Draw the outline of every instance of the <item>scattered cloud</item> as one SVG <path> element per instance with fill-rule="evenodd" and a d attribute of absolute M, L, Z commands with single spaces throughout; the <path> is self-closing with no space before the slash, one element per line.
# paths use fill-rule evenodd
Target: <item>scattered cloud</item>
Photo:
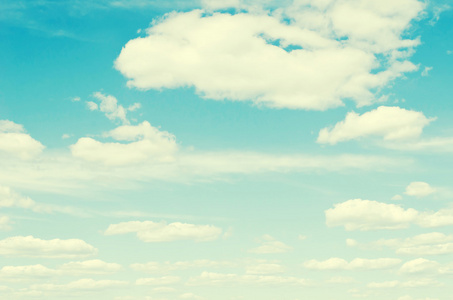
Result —
<path fill-rule="evenodd" d="M 211 225 L 197 225 L 177 222 L 168 224 L 165 222 L 158 223 L 150 221 L 132 221 L 116 224 L 111 224 L 105 232 L 105 235 L 114 235 L 132 233 L 136 233 L 139 239 L 145 242 L 166 242 L 180 240 L 209 241 L 217 239 L 222 234 L 222 229 Z"/>
<path fill-rule="evenodd" d="M 429 72 L 434 68 L 432 67 L 425 67 L 421 74 L 421 76 L 424 76 L 425 77 L 429 75 Z"/>
<path fill-rule="evenodd" d="M 8 120 L 0 120 L 0 151 L 9 155 L 18 157 L 22 159 L 30 159 L 38 155 L 42 152 L 45 147 L 38 141 L 32 138 L 29 134 L 25 133 L 25 128 L 21 125 Z"/>
<path fill-rule="evenodd" d="M 237 14 L 219 13 L 210 14 L 202 10 L 168 14 L 147 29 L 147 36 L 134 39 L 126 43 L 114 65 L 128 79 L 128 86 L 143 89 L 175 88 L 192 86 L 205 98 L 219 100 L 252 101 L 257 104 L 281 108 L 322 110 L 343 105 L 343 99 L 351 99 L 359 105 L 366 105 L 375 102 L 374 91 L 387 85 L 394 79 L 418 68 L 406 59 L 413 48 L 420 43 L 418 39 L 403 39 L 403 34 L 424 9 L 424 4 L 416 0 L 406 0 L 398 3 L 386 1 L 384 5 L 363 0 L 334 2 L 330 5 L 306 5 L 300 1 L 279 11 L 281 16 L 268 14 L 255 8 L 253 13 L 242 12 Z M 210 10 L 236 6 L 238 1 L 205 1 L 204 6 Z M 365 15 L 368 22 L 362 22 Z"/>
<path fill-rule="evenodd" d="M 423 113 L 396 107 L 380 106 L 378 108 L 360 115 L 354 112 L 349 112 L 346 116 L 345 120 L 337 123 L 333 128 L 323 128 L 319 133 L 317 142 L 324 144 L 335 144 L 339 142 L 347 141 L 369 136 L 379 136 L 386 140 L 392 141 L 399 140 L 418 138 L 422 132 L 424 127 L 435 119 L 425 117 Z"/>
<path fill-rule="evenodd" d="M 318 270 L 367 270 L 388 269 L 393 268 L 401 264 L 402 261 L 400 259 L 390 258 L 366 259 L 360 258 L 356 258 L 349 262 L 341 258 L 334 257 L 324 261 L 312 260 L 307 261 L 303 264 L 305 268 L 309 269 Z"/>
<path fill-rule="evenodd" d="M 32 257 L 59 258 L 69 258 L 84 257 L 94 255 L 97 253 L 97 249 L 80 239 L 70 239 L 64 240 L 60 239 L 44 240 L 30 236 L 16 236 L 14 237 L 10 237 L 0 240 L 0 255 L 7 256 Z"/>
<path fill-rule="evenodd" d="M 432 188 L 428 183 L 424 182 L 411 182 L 406 188 L 405 194 L 411 196 L 419 197 L 423 197 L 427 196 L 436 192 L 436 189 Z"/>
<path fill-rule="evenodd" d="M 276 239 L 269 235 L 263 235 L 261 239 L 259 241 L 262 245 L 255 248 L 249 250 L 250 253 L 262 254 L 281 253 L 285 253 L 291 251 L 293 248 L 287 245 L 282 242 L 276 240 Z"/>
<path fill-rule="evenodd" d="M 121 270 L 121 265 L 116 263 L 108 263 L 98 259 L 93 260 L 79 261 L 66 263 L 60 266 L 59 270 L 72 274 L 104 274 L 113 273 L 117 272 Z"/>
<path fill-rule="evenodd" d="M 325 211 L 326 223 L 328 227 L 343 226 L 347 231 L 358 230 L 363 231 L 385 229 L 400 229 L 409 227 L 412 223 L 427 228 L 453 225 L 453 209 L 442 209 L 436 212 L 420 212 L 412 208 L 404 209 L 400 205 L 390 204 L 374 201 L 358 199 L 353 199 L 342 203 L 334 204 L 334 208 L 331 208 Z"/>

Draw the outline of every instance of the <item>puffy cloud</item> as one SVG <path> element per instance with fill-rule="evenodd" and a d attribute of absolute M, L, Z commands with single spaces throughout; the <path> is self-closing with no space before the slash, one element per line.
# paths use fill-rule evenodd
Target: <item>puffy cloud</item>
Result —
<path fill-rule="evenodd" d="M 118 101 L 114 96 L 110 95 L 106 95 L 99 92 L 95 92 L 92 96 L 100 101 L 99 107 L 95 102 L 87 102 L 88 108 L 91 110 L 96 110 L 99 108 L 100 111 L 105 113 L 106 117 L 112 121 L 118 119 L 124 124 L 130 124 L 126 117 L 127 111 L 122 105 L 118 105 Z"/>
<path fill-rule="evenodd" d="M 404 32 L 425 6 L 417 0 L 405 0 L 398 4 L 389 0 L 375 4 L 362 0 L 343 0 L 324 7 L 298 1 L 301 5 L 296 5 L 280 10 L 287 23 L 277 17 L 261 13 L 243 13 L 231 14 L 223 13 L 207 14 L 202 10 L 180 13 L 173 12 L 153 24 L 147 31 L 147 36 L 133 39 L 125 45 L 115 63 L 115 67 L 129 79 L 128 86 L 143 89 L 174 88 L 192 86 L 204 97 L 217 100 L 227 99 L 239 101 L 251 100 L 255 103 L 275 107 L 322 110 L 342 105 L 345 98 L 352 99 L 359 105 L 371 104 L 374 99 L 373 90 L 386 86 L 390 81 L 406 72 L 417 70 L 417 66 L 406 60 L 412 47 L 418 45 L 419 41 L 400 38 Z M 220 2 L 210 0 L 203 3 L 209 10 L 237 6 L 237 1 Z"/>
<path fill-rule="evenodd" d="M 84 279 L 80 279 L 66 284 L 41 284 L 33 285 L 28 289 L 33 290 L 48 292 L 57 291 L 90 291 L 110 289 L 112 288 L 124 286 L 129 283 L 125 281 L 111 280 L 102 280 Z"/>
<path fill-rule="evenodd" d="M 412 223 L 426 228 L 453 225 L 453 209 L 442 209 L 436 212 L 420 212 L 412 208 L 405 209 L 398 205 L 385 203 L 374 201 L 358 199 L 354 199 L 333 205 L 335 206 L 325 211 L 326 223 L 328 227 L 343 226 L 347 231 L 356 230 L 367 231 L 367 230 L 390 229 L 395 229 L 408 228 Z"/>
<path fill-rule="evenodd" d="M 66 263 L 60 266 L 59 269 L 65 272 L 72 274 L 98 274 L 113 273 L 121 270 L 121 265 L 114 263 L 108 263 L 98 259 L 93 259 L 95 260 L 91 260 L 72 262 Z"/>
<path fill-rule="evenodd" d="M 146 221 L 142 222 L 138 221 L 131 221 L 129 222 L 124 222 L 117 224 L 111 224 L 104 233 L 107 235 L 114 235 L 130 233 L 136 233 L 139 239 L 145 242 L 165 242 L 179 240 L 210 241 L 216 239 L 222 234 L 222 229 L 211 225 L 199 225 L 176 222 L 168 224 L 164 222 L 157 223 L 150 221 Z"/>
<path fill-rule="evenodd" d="M 244 275 L 221 273 L 206 272 L 202 272 L 200 276 L 190 278 L 187 283 L 187 285 L 197 286 L 200 285 L 214 286 L 219 285 L 232 284 L 260 285 L 268 286 L 291 285 L 298 285 L 305 286 L 309 285 L 308 281 L 304 279 L 295 277 L 276 276 L 264 275 Z"/>
<path fill-rule="evenodd" d="M 388 269 L 393 268 L 400 264 L 402 260 L 393 258 L 386 258 L 370 259 L 356 258 L 349 262 L 343 259 L 334 257 L 324 261 L 312 260 L 306 261 L 303 266 L 308 269 L 321 270 L 365 270 Z"/>
<path fill-rule="evenodd" d="M 47 277 L 54 276 L 60 273 L 56 270 L 50 269 L 40 264 L 35 265 L 19 266 L 5 266 L 0 269 L 0 277 L 6 279 L 21 279 L 28 278 Z"/>
<path fill-rule="evenodd" d="M 39 142 L 26 133 L 22 125 L 13 122 L 8 120 L 0 120 L 0 151 L 9 155 L 16 156 L 22 159 L 30 159 L 38 155 L 42 152 L 45 147 Z"/>
<path fill-rule="evenodd" d="M 180 277 L 174 276 L 163 276 L 165 277 L 153 278 L 140 278 L 136 280 L 136 285 L 150 285 L 154 286 L 171 285 L 180 282 Z"/>
<path fill-rule="evenodd" d="M 73 156 L 89 161 L 102 163 L 106 165 L 116 166 L 141 163 L 149 161 L 162 162 L 166 162 L 173 161 L 177 146 L 174 135 L 151 126 L 149 122 L 145 121 L 137 126 L 129 125 L 120 126 L 104 135 L 110 137 L 118 141 L 133 141 L 129 143 L 109 142 L 103 143 L 88 137 L 80 138 L 75 144 L 70 146 Z"/>
<path fill-rule="evenodd" d="M 378 108 L 360 115 L 354 112 L 349 112 L 346 116 L 345 120 L 337 123 L 333 128 L 323 128 L 319 133 L 317 141 L 319 143 L 335 144 L 341 142 L 369 136 L 382 136 L 384 140 L 388 140 L 392 141 L 419 137 L 422 132 L 424 127 L 430 123 L 433 119 L 426 118 L 423 113 L 396 107 L 379 106 Z"/>
<path fill-rule="evenodd" d="M 405 194 L 410 196 L 423 197 L 427 196 L 434 193 L 436 190 L 429 185 L 428 183 L 424 182 L 411 182 L 406 188 Z"/>
<path fill-rule="evenodd" d="M 80 239 L 72 239 L 62 240 L 60 239 L 44 240 L 30 236 L 16 236 L 14 237 L 9 237 L 0 241 L 0 255 L 9 256 L 22 256 L 35 257 L 58 258 L 68 258 L 83 257 L 93 255 L 97 253 L 97 249 Z"/>
<path fill-rule="evenodd" d="M 431 272 L 436 270 L 438 269 L 440 264 L 438 262 L 429 260 L 422 258 L 418 258 L 413 260 L 412 260 L 405 263 L 401 266 L 400 271 L 402 273 L 410 274 L 421 273 Z"/>
<path fill-rule="evenodd" d="M 329 227 L 338 226 L 344 226 L 346 230 L 359 230 L 394 229 L 406 228 L 407 227 L 418 218 L 419 214 L 415 209 L 410 208 L 406 210 L 399 206 L 394 204 L 388 204 L 375 201 L 357 199 L 353 199 L 342 203 L 336 204 L 331 208 L 325 211 L 326 223 Z"/>
<path fill-rule="evenodd" d="M 281 253 L 285 253 L 291 251 L 293 248 L 287 245 L 282 242 L 276 240 L 276 239 L 269 235 L 263 235 L 263 237 L 259 241 L 263 244 L 262 245 L 255 248 L 249 250 L 249 252 L 254 253 L 260 254 Z"/>

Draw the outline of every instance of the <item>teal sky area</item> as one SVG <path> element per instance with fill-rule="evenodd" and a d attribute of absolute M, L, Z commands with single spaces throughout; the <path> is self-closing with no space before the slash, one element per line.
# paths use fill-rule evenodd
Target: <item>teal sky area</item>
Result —
<path fill-rule="evenodd" d="M 451 183 L 453 160 L 452 86 L 453 78 L 453 12 L 450 1 L 395 0 L 305 0 L 283 1 L 235 0 L 165 1 L 139 0 L 95 1 L 5 0 L 0 5 L 0 299 L 225 300 L 367 299 L 374 300 L 452 300 L 453 255 L 453 188 Z"/>

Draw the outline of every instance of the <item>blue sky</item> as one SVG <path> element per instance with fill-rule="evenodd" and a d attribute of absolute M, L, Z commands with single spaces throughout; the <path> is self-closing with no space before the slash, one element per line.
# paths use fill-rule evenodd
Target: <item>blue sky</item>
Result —
<path fill-rule="evenodd" d="M 208 299 L 213 300 L 266 299 L 341 299 L 452 300 L 453 248 L 453 211 L 451 177 L 453 137 L 451 90 L 453 59 L 453 13 L 448 1 L 401 0 L 397 1 L 341 0 L 257 1 L 248 0 L 156 1 L 130 0 L 60 1 L 3 1 L 0 5 L 0 92 L 0 297 L 7 299 Z"/>

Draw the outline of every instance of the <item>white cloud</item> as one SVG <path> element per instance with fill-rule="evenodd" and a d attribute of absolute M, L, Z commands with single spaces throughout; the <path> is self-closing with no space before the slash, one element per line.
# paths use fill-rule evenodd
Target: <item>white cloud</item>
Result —
<path fill-rule="evenodd" d="M 325 211 L 326 223 L 329 227 L 340 226 L 344 226 L 346 230 L 360 230 L 364 231 L 368 230 L 385 229 L 396 229 L 405 228 L 417 220 L 419 214 L 417 210 L 410 208 L 406 210 L 399 206 L 394 204 L 387 204 L 374 201 L 358 199 L 354 199 L 341 203 L 335 204 L 334 207 Z"/>
<path fill-rule="evenodd" d="M 121 265 L 114 263 L 108 263 L 98 259 L 93 260 L 79 261 L 66 263 L 60 266 L 58 269 L 71 274 L 102 274 L 118 272 L 121 268 Z"/>
<path fill-rule="evenodd" d="M 91 111 L 98 110 L 99 106 L 98 108 L 98 104 L 92 101 L 88 101 L 86 102 L 87 108 Z"/>
<path fill-rule="evenodd" d="M 155 261 L 142 264 L 138 263 L 132 264 L 130 266 L 133 270 L 138 271 L 152 273 L 168 273 L 172 271 L 179 270 L 185 270 L 191 268 L 207 268 L 230 267 L 234 267 L 238 265 L 234 263 L 229 261 L 216 261 L 203 259 L 201 260 L 188 261 L 166 262 L 159 262 Z"/>
<path fill-rule="evenodd" d="M 349 112 L 346 116 L 345 120 L 337 123 L 333 128 L 323 128 L 319 133 L 317 141 L 319 143 L 335 144 L 341 142 L 369 136 L 381 136 L 385 140 L 393 141 L 397 140 L 415 138 L 419 137 L 422 132 L 424 127 L 430 123 L 433 119 L 426 118 L 423 113 L 404 109 L 399 107 L 380 106 L 376 109 L 360 115 L 354 112 Z"/>
<path fill-rule="evenodd" d="M 195 294 L 191 293 L 183 293 L 185 294 L 181 294 L 180 297 L 182 299 L 193 299 L 198 300 L 205 299 Z"/>
<path fill-rule="evenodd" d="M 444 226 L 453 225 L 453 209 L 444 209 L 434 212 L 427 211 L 420 212 L 412 208 L 404 209 L 400 205 L 390 204 L 374 201 L 358 199 L 354 199 L 340 203 L 334 204 L 334 207 L 325 211 L 326 221 L 326 225 L 330 227 L 343 226 L 347 231 L 356 230 L 367 231 L 367 230 L 390 229 L 400 229 L 409 227 L 412 223 L 425 228 L 439 227 Z"/>
<path fill-rule="evenodd" d="M 424 182 L 411 182 L 406 188 L 405 194 L 410 196 L 423 197 L 427 196 L 434 193 L 436 190 L 429 185 L 428 183 Z"/>
<path fill-rule="evenodd" d="M 414 0 L 373 2 L 362 0 L 344 0 L 325 7 L 307 6 L 295 4 L 280 11 L 289 23 L 282 22 L 279 18 L 262 13 L 240 13 L 232 15 L 224 13 L 206 14 L 201 10 L 182 13 L 171 13 L 153 24 L 147 31 L 148 36 L 137 38 L 128 42 L 115 62 L 115 67 L 127 77 L 129 86 L 144 89 L 174 88 L 192 86 L 204 97 L 217 100 L 227 99 L 243 101 L 247 100 L 273 107 L 279 107 L 322 110 L 343 105 L 342 99 L 352 99 L 359 105 L 371 104 L 374 100 L 373 90 L 386 86 L 391 80 L 407 72 L 417 70 L 416 66 L 405 59 L 411 48 L 419 44 L 418 40 L 402 39 L 403 33 L 425 7 L 421 2 Z M 212 0 L 203 2 L 209 10 L 237 6 L 237 1 L 221 2 Z M 384 70 L 375 72 L 380 66 Z"/>
<path fill-rule="evenodd" d="M 303 266 L 308 269 L 321 270 L 367 270 L 388 269 L 393 268 L 400 264 L 402 260 L 394 258 L 386 258 L 370 259 L 356 258 L 349 262 L 343 259 L 334 257 L 324 261 L 312 260 L 306 261 Z"/>
<path fill-rule="evenodd" d="M 138 221 L 131 221 L 117 224 L 111 224 L 104 233 L 107 235 L 114 235 L 130 233 L 136 233 L 139 239 L 145 242 L 166 242 L 178 240 L 210 241 L 218 238 L 222 234 L 222 229 L 211 225 L 199 225 L 176 222 L 168 224 L 164 222 L 157 223 L 150 221 L 146 221 L 142 222 Z"/>
<path fill-rule="evenodd" d="M 10 155 L 18 157 L 22 159 L 30 159 L 38 155 L 42 152 L 45 147 L 38 141 L 32 138 L 29 134 L 25 133 L 23 126 L 8 120 L 0 120 L 0 153 L 2 152 Z"/>
<path fill-rule="evenodd" d="M 218 10 L 230 8 L 238 8 L 242 6 L 242 4 L 240 0 L 201 0 L 201 3 L 202 7 L 207 9 L 208 10 Z"/>
<path fill-rule="evenodd" d="M 244 275 L 221 273 L 206 272 L 202 272 L 200 276 L 189 278 L 187 285 L 194 286 L 204 285 L 208 286 L 212 286 L 228 284 L 232 284 L 259 285 L 269 286 L 292 285 L 298 285 L 305 286 L 309 285 L 308 281 L 304 279 L 296 277 L 277 276 L 263 275 Z"/>
<path fill-rule="evenodd" d="M 405 263 L 401 266 L 400 271 L 401 273 L 410 274 L 414 274 L 430 272 L 435 271 L 438 269 L 440 264 L 438 262 L 429 260 L 422 258 L 418 258 L 413 260 L 412 260 Z"/>
<path fill-rule="evenodd" d="M 11 279 L 22 280 L 26 278 L 30 278 L 49 277 L 54 276 L 59 274 L 58 270 L 50 269 L 40 264 L 35 265 L 19 266 L 5 266 L 0 269 L 0 277 L 4 279 Z"/>
<path fill-rule="evenodd" d="M 425 77 L 426 76 L 428 76 L 430 71 L 434 68 L 432 67 L 425 67 L 421 74 L 421 75 Z"/>
<path fill-rule="evenodd" d="M 50 258 L 68 258 L 83 257 L 93 255 L 97 253 L 97 249 L 80 239 L 72 239 L 62 240 L 60 239 L 44 240 L 30 236 L 17 236 L 13 237 L 10 237 L 0 240 L 0 255 L 9 256 L 43 257 Z"/>
<path fill-rule="evenodd" d="M 441 286 L 443 285 L 439 282 L 433 279 L 429 278 L 421 278 L 423 279 L 419 279 L 407 281 L 402 282 L 397 280 L 393 281 L 379 282 L 373 282 L 368 284 L 367 287 L 372 288 L 391 288 L 402 287 L 406 288 L 425 287 L 436 287 Z"/>
<path fill-rule="evenodd" d="M 75 144 L 70 146 L 73 156 L 89 161 L 102 163 L 106 165 L 115 166 L 142 163 L 149 161 L 160 162 L 169 162 L 174 160 L 174 155 L 177 150 L 177 146 L 174 135 L 151 126 L 149 122 L 145 121 L 137 125 L 122 125 L 104 135 L 110 137 L 118 141 L 133 141 L 129 143 L 111 142 L 103 143 L 88 137 L 80 138 Z"/>
<path fill-rule="evenodd" d="M 95 92 L 92 96 L 100 101 L 99 110 L 102 112 L 104 112 L 107 118 L 113 121 L 118 119 L 124 124 L 130 124 L 126 117 L 127 111 L 122 105 L 118 105 L 118 101 L 114 96 L 102 94 L 101 92 Z M 93 105 L 94 102 L 86 102 L 90 110 L 95 110 L 98 108 Z"/>
<path fill-rule="evenodd" d="M 74 97 L 70 100 L 74 102 L 78 102 L 82 99 L 79 97 Z"/>
<path fill-rule="evenodd" d="M 293 248 L 287 245 L 282 242 L 276 240 L 276 239 L 269 235 L 263 235 L 260 241 L 262 245 L 255 248 L 249 250 L 250 253 L 264 254 L 277 253 L 285 253 L 291 251 Z"/>
<path fill-rule="evenodd" d="M 174 276 L 163 276 L 165 277 L 153 278 L 140 278 L 136 280 L 136 285 L 148 285 L 157 286 L 168 285 L 172 285 L 181 281 L 180 277 Z"/>
<path fill-rule="evenodd" d="M 92 291 L 110 289 L 112 288 L 124 286 L 128 284 L 126 281 L 110 280 L 102 280 L 84 279 L 80 279 L 66 284 L 39 284 L 33 285 L 28 289 L 33 290 L 48 292 L 57 291 Z"/>

